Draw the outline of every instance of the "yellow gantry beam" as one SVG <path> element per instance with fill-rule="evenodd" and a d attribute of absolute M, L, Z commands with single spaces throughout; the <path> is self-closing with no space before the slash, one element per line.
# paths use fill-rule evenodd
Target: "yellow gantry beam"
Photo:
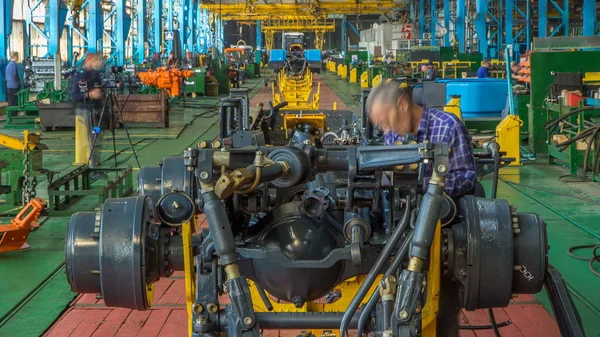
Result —
<path fill-rule="evenodd" d="M 271 31 L 275 32 L 282 31 L 292 31 L 296 30 L 306 32 L 324 32 L 335 31 L 335 20 L 321 20 L 312 18 L 308 19 L 302 19 L 294 18 L 296 19 L 282 20 L 271 20 L 263 21 L 262 31 L 265 32 Z"/>
<path fill-rule="evenodd" d="M 354 1 L 341 1 L 321 3 L 315 2 L 311 3 L 293 4 L 268 4 L 246 3 L 223 4 L 215 3 L 202 3 L 200 7 L 219 15 L 222 20 L 260 20 L 271 19 L 275 16 L 289 18 L 325 18 L 330 14 L 345 14 L 349 15 L 360 14 L 378 14 L 402 7 L 402 5 L 390 0 L 381 0 L 377 1 L 364 1 L 359 3 Z"/>

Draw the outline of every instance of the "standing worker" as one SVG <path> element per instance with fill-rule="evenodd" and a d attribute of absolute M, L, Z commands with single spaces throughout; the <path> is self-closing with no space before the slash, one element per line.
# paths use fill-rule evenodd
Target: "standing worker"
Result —
<path fill-rule="evenodd" d="M 438 78 L 440 76 L 438 76 L 436 71 L 433 67 L 433 63 L 429 62 L 427 63 L 426 63 L 421 66 L 421 70 L 424 74 L 423 76 L 423 80 L 434 80 Z"/>
<path fill-rule="evenodd" d="M 80 137 L 76 137 L 76 153 L 80 153 L 81 148 L 86 146 L 88 150 L 81 150 L 87 156 L 78 160 L 89 164 L 89 168 L 97 168 L 100 164 L 100 157 L 99 148 L 102 142 L 103 133 L 103 129 L 108 126 L 110 117 L 108 111 L 102 112 L 104 101 L 104 95 L 101 87 L 102 83 L 100 71 L 103 67 L 103 63 L 98 54 L 88 53 L 85 59 L 82 70 L 74 74 L 72 80 L 72 98 L 75 105 L 75 112 L 76 118 L 84 125 L 78 125 L 88 134 Z M 94 172 L 93 177 L 98 179 L 107 177 L 104 173 Z"/>
<path fill-rule="evenodd" d="M 486 60 L 484 60 L 481 64 L 481 65 L 477 72 L 477 78 L 490 78 L 489 69 L 491 66 L 490 62 Z"/>
<path fill-rule="evenodd" d="M 17 97 L 17 93 L 20 89 L 20 79 L 18 73 L 17 64 L 19 56 L 18 52 L 11 52 L 11 59 L 6 68 L 5 77 L 6 75 L 6 86 L 7 90 L 6 92 L 8 107 L 17 106 L 18 102 Z"/>

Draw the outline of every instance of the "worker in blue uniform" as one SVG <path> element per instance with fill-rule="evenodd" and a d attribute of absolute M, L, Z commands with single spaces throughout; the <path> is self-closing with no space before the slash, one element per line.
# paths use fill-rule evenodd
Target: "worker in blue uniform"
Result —
<path fill-rule="evenodd" d="M 477 78 L 490 78 L 489 69 L 491 66 L 490 62 L 486 60 L 484 60 L 481 64 L 481 65 L 477 72 Z"/>
<path fill-rule="evenodd" d="M 98 54 L 88 53 L 85 59 L 82 70 L 74 74 L 71 81 L 72 98 L 75 106 L 75 115 L 83 117 L 85 124 L 90 132 L 88 132 L 88 145 L 91 153 L 88 167 L 93 168 L 100 166 L 100 156 L 99 149 L 103 139 L 104 129 L 109 126 L 110 117 L 108 112 L 102 112 L 104 101 L 104 95 L 102 87 L 102 79 L 100 71 L 103 67 L 103 62 Z M 106 175 L 98 172 L 94 172 L 94 178 L 106 178 Z"/>
<path fill-rule="evenodd" d="M 11 55 L 11 59 L 7 66 L 5 70 L 6 84 L 6 95 L 9 108 L 10 107 L 17 106 L 17 92 L 21 89 L 20 79 L 18 73 L 17 63 L 19 56 L 18 52 L 12 52 Z"/>

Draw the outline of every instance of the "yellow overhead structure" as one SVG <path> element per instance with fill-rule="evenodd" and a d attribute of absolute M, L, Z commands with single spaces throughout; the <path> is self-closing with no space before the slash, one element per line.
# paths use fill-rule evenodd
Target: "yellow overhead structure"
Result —
<path fill-rule="evenodd" d="M 330 14 L 343 14 L 354 15 L 361 14 L 365 15 L 370 14 L 379 14 L 397 9 L 403 6 L 391 0 L 368 0 L 361 2 L 344 0 L 342 1 L 320 2 L 277 4 L 266 4 L 249 1 L 242 3 L 203 3 L 199 6 L 219 15 L 221 20 L 269 20 L 275 17 L 280 18 L 325 18 Z"/>
<path fill-rule="evenodd" d="M 266 39 L 265 46 L 267 50 L 271 50 L 273 46 L 273 36 L 274 32 L 287 31 L 315 32 L 315 48 L 322 50 L 324 46 L 324 32 L 331 32 L 335 31 L 335 21 L 331 20 L 314 18 L 282 18 L 274 19 L 271 16 L 270 20 L 263 20 L 261 30 L 265 33 Z"/>

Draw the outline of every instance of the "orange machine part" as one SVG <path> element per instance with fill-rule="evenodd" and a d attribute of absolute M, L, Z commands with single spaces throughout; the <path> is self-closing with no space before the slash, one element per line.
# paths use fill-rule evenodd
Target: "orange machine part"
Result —
<path fill-rule="evenodd" d="M 28 203 L 17 215 L 14 219 L 11 220 L 11 224 L 0 225 L 0 253 L 29 248 L 29 246 L 26 241 L 32 229 L 39 227 L 37 221 L 42 211 L 46 205 L 46 203 L 43 199 L 35 198 Z"/>
<path fill-rule="evenodd" d="M 170 69 L 165 67 L 161 67 L 153 71 L 145 72 L 139 72 L 138 75 L 142 82 L 147 85 L 152 85 L 165 90 L 171 98 L 179 96 L 182 83 L 184 78 L 188 78 L 193 76 L 194 72 L 190 70 Z"/>

